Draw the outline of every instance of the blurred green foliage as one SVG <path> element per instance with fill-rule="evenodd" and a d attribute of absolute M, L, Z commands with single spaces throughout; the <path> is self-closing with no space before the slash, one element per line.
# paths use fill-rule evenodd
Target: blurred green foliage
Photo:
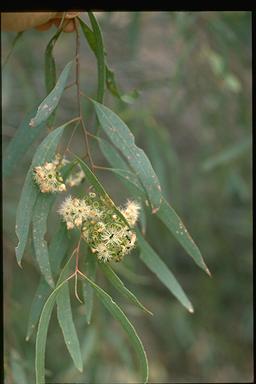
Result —
<path fill-rule="evenodd" d="M 158 220 L 147 217 L 147 236 L 152 245 L 177 276 L 194 305 L 195 313 L 191 316 L 142 264 L 135 251 L 117 270 L 128 286 L 155 316 L 149 317 L 121 299 L 117 292 L 99 275 L 101 285 L 121 303 L 140 334 L 148 354 L 150 370 L 150 382 L 227 382 L 252 380 L 252 252 L 251 69 L 251 14 L 247 12 L 111 12 L 96 14 L 101 25 L 108 54 L 107 59 L 121 88 L 127 92 L 137 88 L 141 96 L 130 106 L 108 94 L 104 103 L 120 114 L 135 135 L 137 144 L 145 150 L 161 182 L 166 198 L 181 216 L 201 250 L 213 276 L 211 280 L 196 266 Z M 34 381 L 34 336 L 30 342 L 25 342 L 28 313 L 40 275 L 32 263 L 33 253 L 29 243 L 22 271 L 16 263 L 14 249 L 17 240 L 14 232 L 15 214 L 22 185 L 38 141 L 17 166 L 14 176 L 4 179 L 4 292 L 5 374 L 6 384 L 30 383 Z M 51 320 L 47 350 L 48 382 L 106 383 L 110 382 L 139 382 L 134 372 L 135 363 L 125 336 L 120 328 L 96 300 L 91 326 L 87 325 L 84 307 L 74 302 L 74 316 L 82 348 L 85 365 L 83 374 L 76 371 L 65 347 L 55 316 Z M 3 151 L 31 106 L 46 95 L 44 84 L 44 51 L 55 30 L 45 32 L 27 31 L 20 38 L 2 73 Z M 86 44 L 82 42 L 81 75 L 81 88 L 94 98 L 97 88 L 96 63 Z M 75 35 L 62 33 L 54 48 L 58 74 L 75 53 Z M 76 114 L 75 91 L 71 88 L 66 90 L 56 116 L 59 125 Z M 117 203 L 122 203 L 127 194 L 113 174 L 103 172 L 98 175 Z M 11 33 L 2 33 L 2 55 L 6 58 L 15 35 Z M 89 105 L 85 100 L 84 111 L 88 129 L 94 131 L 96 122 Z M 72 142 L 76 152 L 83 154 L 79 134 Z M 95 163 L 104 164 L 104 158 L 97 152 Z M 54 231 L 54 218 L 49 219 L 50 228 Z"/>

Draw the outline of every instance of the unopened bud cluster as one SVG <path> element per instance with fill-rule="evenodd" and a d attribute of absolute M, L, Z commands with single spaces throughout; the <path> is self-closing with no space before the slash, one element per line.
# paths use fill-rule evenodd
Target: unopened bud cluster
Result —
<path fill-rule="evenodd" d="M 81 232 L 84 239 L 98 259 L 104 262 L 111 261 L 119 261 L 135 247 L 136 235 L 127 225 L 122 218 L 118 216 L 115 209 L 103 199 L 98 197 L 94 192 L 90 192 L 88 196 L 82 199 L 67 197 L 60 207 L 59 212 L 66 224 L 68 229 L 78 228 Z M 134 201 L 128 201 L 125 208 L 120 208 L 120 211 L 132 228 L 135 225 L 139 215 L 140 206 Z"/>
<path fill-rule="evenodd" d="M 36 183 L 40 189 L 41 193 L 46 193 L 61 192 L 66 191 L 66 186 L 72 187 L 77 186 L 83 181 L 85 177 L 84 173 L 81 169 L 73 175 L 71 174 L 66 181 L 66 185 L 64 182 L 62 177 L 60 173 L 60 169 L 70 161 L 65 158 L 62 158 L 61 154 L 56 154 L 56 155 L 53 161 L 44 163 L 43 165 L 34 167 L 33 172 L 33 176 Z"/>

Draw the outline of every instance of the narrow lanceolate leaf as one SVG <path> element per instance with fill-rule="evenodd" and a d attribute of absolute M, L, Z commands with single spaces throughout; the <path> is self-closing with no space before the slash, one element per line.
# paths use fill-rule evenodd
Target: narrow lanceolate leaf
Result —
<path fill-rule="evenodd" d="M 75 365 L 80 372 L 83 370 L 83 364 L 81 354 L 80 346 L 77 334 L 73 320 L 71 304 L 70 299 L 69 289 L 69 285 L 67 283 L 59 293 L 56 299 L 57 305 L 57 313 L 58 321 L 62 331 L 66 346 L 72 358 Z"/>
<path fill-rule="evenodd" d="M 104 98 L 105 86 L 105 79 L 106 75 L 105 62 L 104 45 L 101 30 L 96 18 L 95 17 L 92 12 L 88 12 L 88 15 L 91 23 L 95 38 L 96 48 L 97 65 L 98 71 L 98 79 L 97 100 L 101 103 L 102 103 Z"/>
<path fill-rule="evenodd" d="M 141 252 L 140 256 L 142 260 L 147 266 L 159 279 L 170 291 L 181 303 L 188 311 L 192 313 L 194 311 L 191 303 L 184 292 L 182 288 L 172 273 L 156 253 L 143 237 L 137 229 L 136 231 L 138 244 L 140 248 Z"/>
<path fill-rule="evenodd" d="M 57 283 L 57 287 L 53 291 L 45 303 L 39 321 L 36 342 L 35 370 L 36 378 L 36 384 L 45 384 L 45 353 L 47 336 L 49 324 L 52 312 L 57 296 L 63 288 L 68 284 L 69 278 L 65 278 L 67 275 L 67 273 L 70 269 L 70 265 L 71 257 L 64 267 Z"/>
<path fill-rule="evenodd" d="M 152 209 L 152 213 L 156 213 L 160 207 L 162 198 L 161 189 L 158 179 L 149 160 L 142 149 L 138 148 L 135 143 L 133 135 L 127 126 L 113 111 L 99 103 L 93 101 L 96 112 L 101 126 L 113 144 L 118 148 L 133 170 L 143 186 Z"/>
<path fill-rule="evenodd" d="M 99 263 L 100 267 L 112 285 L 123 295 L 130 301 L 138 307 L 147 313 L 152 315 L 152 312 L 147 309 L 137 298 L 132 292 L 128 290 L 122 281 L 112 269 L 108 265 L 101 263 Z"/>
<path fill-rule="evenodd" d="M 79 19 L 80 24 L 83 32 L 88 43 L 91 49 L 95 55 L 98 63 L 98 71 L 100 70 L 102 74 L 98 82 L 103 81 L 103 75 L 105 77 L 106 85 L 108 89 L 112 94 L 114 96 L 118 98 L 124 102 L 129 104 L 133 103 L 135 99 L 139 96 L 139 92 L 136 90 L 131 91 L 130 93 L 124 94 L 120 91 L 116 82 L 115 75 L 113 71 L 109 67 L 107 64 L 106 59 L 102 54 L 102 48 L 104 54 L 104 50 L 101 33 L 100 32 L 100 37 L 98 41 L 96 39 L 96 31 L 98 30 L 99 35 L 100 29 L 96 27 L 95 32 L 91 30 L 88 26 L 83 20 Z M 105 75 L 103 73 L 103 65 L 99 65 L 102 63 L 105 63 Z M 101 102 L 99 98 L 97 100 Z M 98 85 L 98 89 L 100 88 Z"/>
<path fill-rule="evenodd" d="M 61 223 L 58 232 L 54 236 L 51 242 L 49 248 L 49 256 L 51 268 L 54 277 L 59 271 L 60 266 L 63 259 L 66 254 L 68 247 L 67 229 L 64 223 Z M 26 340 L 29 340 L 35 328 L 38 321 L 44 305 L 51 291 L 50 287 L 43 277 L 41 277 L 40 281 L 33 300 L 30 311 L 27 329 Z"/>
<path fill-rule="evenodd" d="M 53 89 L 56 83 L 56 68 L 55 61 L 53 55 L 53 49 L 57 40 L 60 35 L 62 31 L 60 29 L 51 39 L 48 44 L 45 51 L 45 84 L 47 92 L 48 93 L 50 93 L 52 89 Z"/>
<path fill-rule="evenodd" d="M 40 316 L 43 307 L 51 291 L 50 287 L 46 282 L 44 278 L 41 278 L 31 305 L 27 329 L 26 340 L 27 341 L 29 340 L 35 328 Z"/>
<path fill-rule="evenodd" d="M 86 314 L 86 320 L 89 325 L 91 321 L 92 312 L 93 308 L 93 297 L 94 293 L 93 289 L 89 283 L 87 282 L 83 282 L 83 293 L 85 306 Z M 87 253 L 85 260 L 85 272 L 88 277 L 93 281 L 95 280 L 96 270 L 96 259 L 90 250 L 88 246 Z"/>
<path fill-rule="evenodd" d="M 32 232 L 34 249 L 35 254 L 40 270 L 46 281 L 51 287 L 54 287 L 54 282 L 51 270 L 50 262 L 49 258 L 48 245 L 44 238 L 47 230 L 47 220 L 52 204 L 54 201 L 56 196 L 54 195 L 47 196 L 47 195 L 40 194 L 37 199 L 35 206 L 34 206 L 32 222 L 33 226 Z"/>
<path fill-rule="evenodd" d="M 200 267 L 210 276 L 209 270 L 206 265 L 199 249 L 193 240 L 188 231 L 177 214 L 174 210 L 164 198 L 161 206 L 157 213 L 157 215 L 159 218 L 166 226 L 171 232 L 179 243 Z M 135 197 L 139 196 L 145 199 L 145 194 L 139 183 L 136 179 L 130 177 L 126 177 L 125 173 L 120 172 L 120 170 L 115 169 L 115 167 L 122 167 L 124 172 L 129 172 L 129 168 L 117 152 L 117 150 L 103 139 L 98 139 L 100 146 L 101 151 L 113 168 L 112 171 L 114 172 L 127 188 L 131 194 Z"/>
<path fill-rule="evenodd" d="M 198 266 L 204 270 L 210 276 L 210 272 L 205 263 L 199 249 L 195 243 L 184 225 L 179 217 L 174 210 L 164 198 L 159 211 L 158 210 L 157 215 L 162 222 L 163 222 L 173 235 L 187 252 L 191 256 Z"/>
<path fill-rule="evenodd" d="M 33 158 L 31 166 L 26 176 L 22 191 L 17 210 L 16 221 L 16 234 L 18 238 L 18 244 L 16 248 L 16 256 L 18 264 L 21 265 L 21 262 L 25 248 L 28 236 L 30 223 L 32 218 L 33 209 L 40 192 L 38 187 L 35 184 L 33 180 L 33 168 L 38 165 L 42 164 L 48 161 L 52 160 L 64 129 L 65 125 L 63 125 L 50 133 L 43 141 L 39 146 Z"/>
<path fill-rule="evenodd" d="M 41 103 L 38 107 L 37 112 L 33 118 L 31 119 L 29 124 L 31 128 L 33 128 L 42 123 L 46 121 L 53 112 L 57 106 L 65 87 L 70 71 L 73 61 L 70 61 L 65 67 L 60 76 L 55 86 L 50 93 Z"/>
<path fill-rule="evenodd" d="M 107 309 L 112 315 L 116 320 L 118 320 L 125 331 L 130 341 L 133 346 L 138 358 L 140 366 L 141 376 L 141 381 L 146 384 L 148 380 L 148 366 L 147 357 L 142 343 L 133 326 L 128 319 L 124 313 L 121 309 L 106 292 L 86 276 L 82 275 L 84 279 L 88 281 L 95 290 L 97 295 Z"/>
<path fill-rule="evenodd" d="M 35 362 L 36 380 L 36 384 L 45 384 L 45 356 L 46 342 L 49 324 L 52 312 L 55 302 L 56 298 L 60 291 L 69 282 L 66 280 L 56 287 L 47 300 L 43 308 L 42 313 L 40 317 L 36 341 L 36 355 Z"/>
<path fill-rule="evenodd" d="M 107 193 L 102 185 L 84 161 L 82 160 L 77 156 L 75 156 L 78 161 L 79 162 L 82 169 L 83 170 L 88 181 L 94 187 L 96 192 L 102 197 L 104 198 L 105 203 L 112 207 L 115 211 L 116 213 L 127 225 L 129 228 L 129 224 L 121 213 Z"/>
<path fill-rule="evenodd" d="M 32 130 L 29 126 L 29 123 L 31 119 L 35 114 L 38 108 L 34 107 L 26 116 L 18 128 L 15 135 L 10 142 L 4 154 L 3 163 L 3 176 L 10 176 L 15 168 L 19 166 L 20 162 L 27 151 L 31 146 L 35 139 L 38 137 L 45 125 L 43 123 L 39 125 Z"/>
<path fill-rule="evenodd" d="M 45 84 L 47 95 L 51 92 L 54 87 L 56 83 L 56 67 L 55 60 L 53 54 L 53 49 L 57 40 L 61 34 L 62 30 L 59 30 L 51 39 L 48 44 L 45 51 L 45 58 L 44 62 L 45 72 Z M 51 127 L 53 124 L 55 119 L 56 111 L 56 109 L 49 117 L 47 123 L 47 125 Z"/>

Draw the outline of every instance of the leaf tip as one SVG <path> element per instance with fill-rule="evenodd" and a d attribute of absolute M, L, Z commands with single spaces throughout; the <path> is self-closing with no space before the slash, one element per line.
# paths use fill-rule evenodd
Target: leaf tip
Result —
<path fill-rule="evenodd" d="M 188 310 L 191 314 L 194 313 L 194 309 L 192 305 L 188 307 Z"/>
<path fill-rule="evenodd" d="M 205 270 L 208 275 L 208 276 L 212 278 L 212 275 L 209 269 L 208 268 L 207 266 L 205 269 Z"/>

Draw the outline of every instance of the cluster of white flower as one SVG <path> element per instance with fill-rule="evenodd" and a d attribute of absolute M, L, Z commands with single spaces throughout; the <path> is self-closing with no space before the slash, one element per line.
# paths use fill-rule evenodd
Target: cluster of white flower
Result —
<path fill-rule="evenodd" d="M 61 205 L 59 212 L 66 224 L 68 229 L 77 228 L 81 230 L 82 236 L 98 259 L 104 262 L 111 261 L 119 261 L 135 247 L 136 235 L 116 213 L 116 211 L 103 200 L 97 197 L 95 193 L 91 192 L 86 198 L 80 199 L 68 197 Z M 139 205 L 133 201 L 128 201 L 124 209 L 119 209 L 131 227 L 135 225 L 139 215 Z"/>
<path fill-rule="evenodd" d="M 66 191 L 66 186 L 72 187 L 77 186 L 82 182 L 85 177 L 84 173 L 81 169 L 77 173 L 73 175 L 71 174 L 66 181 L 66 185 L 64 182 L 59 171 L 66 164 L 71 162 L 64 157 L 59 154 L 57 154 L 52 162 L 47 162 L 43 165 L 34 167 L 33 171 L 34 173 L 34 179 L 40 189 L 42 193 L 57 192 L 61 192 Z"/>
<path fill-rule="evenodd" d="M 47 162 L 41 166 L 34 167 L 33 172 L 34 179 L 40 189 L 42 193 L 59 192 L 66 191 L 66 187 L 61 176 L 59 172 L 59 168 L 65 164 L 65 159 L 61 159 L 61 155 L 57 154 L 52 162 Z"/>

